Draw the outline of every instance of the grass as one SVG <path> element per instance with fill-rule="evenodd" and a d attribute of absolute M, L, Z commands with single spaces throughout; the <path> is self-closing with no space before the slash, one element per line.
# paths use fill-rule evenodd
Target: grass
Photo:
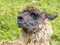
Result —
<path fill-rule="evenodd" d="M 31 0 L 21 0 L 23 1 L 19 0 L 0 0 L 0 41 L 5 40 L 12 40 L 19 39 L 19 33 L 21 29 L 19 29 L 16 23 L 16 20 L 18 15 L 18 11 L 20 11 L 25 8 L 25 7 L 31 5 L 29 6 L 33 6 L 39 8 L 39 9 L 51 14 L 57 14 L 58 16 L 55 20 L 51 21 L 52 26 L 54 31 L 53 38 L 54 39 L 59 42 L 60 42 L 60 0 L 39 0 L 35 3 Z M 57 43 L 57 45 L 60 45 L 60 43 Z"/>

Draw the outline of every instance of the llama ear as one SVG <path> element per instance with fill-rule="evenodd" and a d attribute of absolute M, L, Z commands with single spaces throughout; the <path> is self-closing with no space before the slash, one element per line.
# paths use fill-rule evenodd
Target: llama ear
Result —
<path fill-rule="evenodd" d="M 50 20 L 54 20 L 57 16 L 58 15 L 54 15 L 48 14 L 46 17 Z"/>

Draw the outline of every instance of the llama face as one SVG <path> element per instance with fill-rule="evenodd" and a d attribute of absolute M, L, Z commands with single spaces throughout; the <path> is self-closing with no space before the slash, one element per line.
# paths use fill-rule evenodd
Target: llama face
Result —
<path fill-rule="evenodd" d="M 20 28 L 24 28 L 22 29 L 28 32 L 30 32 L 37 29 L 39 24 L 38 23 L 39 15 L 37 14 L 32 13 L 30 14 L 29 12 L 25 12 L 25 13 L 20 14 L 17 19 L 17 23 Z"/>
<path fill-rule="evenodd" d="M 47 18 L 51 20 L 55 18 L 56 18 L 56 16 L 50 15 L 48 15 L 48 14 L 44 12 L 41 12 L 37 9 L 35 9 L 31 7 L 30 8 L 26 8 L 28 9 L 24 11 L 25 12 L 20 13 L 18 17 L 17 18 L 17 22 L 18 26 L 24 30 L 24 32 L 29 33 L 30 31 L 30 33 L 38 30 L 39 26 L 40 25 L 41 25 L 43 21 Z"/>

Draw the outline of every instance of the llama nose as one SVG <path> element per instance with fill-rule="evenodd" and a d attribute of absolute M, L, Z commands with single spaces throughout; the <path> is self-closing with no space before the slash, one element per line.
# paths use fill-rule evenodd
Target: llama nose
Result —
<path fill-rule="evenodd" d="M 24 25 L 20 22 L 17 22 L 18 26 L 18 27 L 22 28 L 23 26 Z"/>

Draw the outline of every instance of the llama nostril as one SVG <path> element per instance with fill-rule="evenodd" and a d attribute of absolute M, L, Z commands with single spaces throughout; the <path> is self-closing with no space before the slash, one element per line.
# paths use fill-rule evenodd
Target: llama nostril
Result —
<path fill-rule="evenodd" d="M 23 20 L 23 17 L 20 16 L 17 18 Z"/>

